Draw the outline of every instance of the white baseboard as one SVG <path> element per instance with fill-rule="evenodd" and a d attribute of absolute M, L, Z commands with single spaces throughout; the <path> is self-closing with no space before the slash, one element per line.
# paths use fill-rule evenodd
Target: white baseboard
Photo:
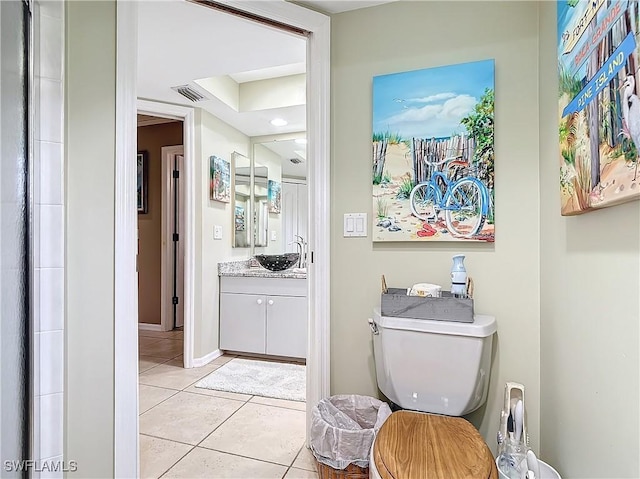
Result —
<path fill-rule="evenodd" d="M 193 367 L 201 367 L 209 363 L 219 357 L 223 355 L 223 351 L 222 351 L 218 349 L 200 358 L 194 358 L 193 363 Z"/>
<path fill-rule="evenodd" d="M 158 331 L 162 331 L 162 327 L 161 324 L 140 323 L 138 324 L 138 328 L 139 330 Z"/>

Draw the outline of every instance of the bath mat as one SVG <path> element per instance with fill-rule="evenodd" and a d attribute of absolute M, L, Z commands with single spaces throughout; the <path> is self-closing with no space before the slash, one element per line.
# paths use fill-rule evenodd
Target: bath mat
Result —
<path fill-rule="evenodd" d="M 234 358 L 198 382 L 195 387 L 200 388 L 288 400 L 299 401 L 306 401 L 306 367 L 302 365 Z"/>

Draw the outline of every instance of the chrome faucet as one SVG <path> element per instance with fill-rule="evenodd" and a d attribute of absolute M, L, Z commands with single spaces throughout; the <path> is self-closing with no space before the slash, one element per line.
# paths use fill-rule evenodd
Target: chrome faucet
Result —
<path fill-rule="evenodd" d="M 306 268 L 307 250 L 307 244 L 303 237 L 299 235 L 293 235 L 297 240 L 292 242 L 288 244 L 296 244 L 299 255 L 298 266 L 300 268 Z"/>

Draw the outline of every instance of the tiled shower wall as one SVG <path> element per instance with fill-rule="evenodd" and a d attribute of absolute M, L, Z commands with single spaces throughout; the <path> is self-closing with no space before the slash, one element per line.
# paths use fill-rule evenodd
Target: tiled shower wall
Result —
<path fill-rule="evenodd" d="M 37 0 L 33 5 L 34 39 L 34 74 L 33 177 L 33 199 L 34 205 L 33 228 L 34 265 L 33 278 L 34 360 L 33 459 L 52 461 L 62 460 L 63 450 L 64 312 L 64 167 L 63 160 L 64 120 L 63 93 L 64 3 L 58 0 Z M 43 473 L 39 477 L 62 477 L 62 472 Z"/>

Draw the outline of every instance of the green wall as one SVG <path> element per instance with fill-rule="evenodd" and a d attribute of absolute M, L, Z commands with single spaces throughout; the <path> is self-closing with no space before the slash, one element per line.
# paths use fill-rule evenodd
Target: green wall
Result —
<path fill-rule="evenodd" d="M 558 145 L 558 113 L 555 2 L 540 2 L 540 151 L 541 333 L 541 453 L 567 478 L 640 478 L 640 446 L 638 431 L 640 420 L 640 326 L 640 202 L 636 201 L 574 217 L 560 217 Z"/>
<path fill-rule="evenodd" d="M 331 393 L 377 394 L 371 337 L 367 321 L 380 301 L 380 278 L 383 273 L 389 287 L 405 287 L 418 282 L 431 282 L 448 286 L 452 254 L 466 253 L 465 264 L 476 285 L 475 312 L 496 316 L 498 325 L 489 395 L 486 406 L 472 414 L 470 418 L 494 449 L 505 381 L 520 381 L 526 385 L 528 422 L 531 440 L 536 449 L 539 442 L 539 393 L 540 381 L 539 358 L 539 245 L 538 125 L 537 70 L 538 45 L 537 6 L 536 2 L 398 2 L 332 16 L 331 193 L 332 209 L 331 265 Z M 371 238 L 342 238 L 343 213 L 364 212 L 373 215 L 371 175 L 371 115 L 372 77 L 377 75 L 486 59 L 495 59 L 496 71 L 495 143 L 496 239 L 495 244 L 447 243 L 372 243 Z M 416 381 L 420 381 L 420 368 L 416 367 Z"/>

